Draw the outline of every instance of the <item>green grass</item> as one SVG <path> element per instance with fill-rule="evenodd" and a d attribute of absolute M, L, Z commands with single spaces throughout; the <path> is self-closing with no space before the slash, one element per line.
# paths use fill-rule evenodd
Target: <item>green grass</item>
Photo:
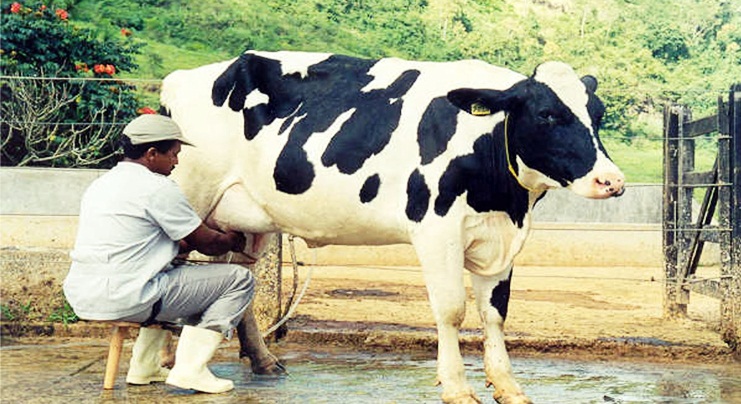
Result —
<path fill-rule="evenodd" d="M 646 183 L 663 183 L 663 142 L 637 139 L 629 143 L 606 138 L 602 142 L 613 160 L 621 169 L 626 176 L 627 184 Z M 716 157 L 717 151 L 712 140 L 708 139 L 702 139 L 697 141 L 695 156 L 695 171 L 710 171 Z"/>
<path fill-rule="evenodd" d="M 175 70 L 180 69 L 189 69 L 212 63 L 224 61 L 235 57 L 239 55 L 211 50 L 201 50 L 197 51 L 184 49 L 176 46 L 157 42 L 148 42 L 146 47 L 142 49 L 142 54 L 136 56 L 136 61 L 140 68 L 134 73 L 139 78 L 163 79 L 166 75 Z"/>
<path fill-rule="evenodd" d="M 59 307 L 55 309 L 49 316 L 48 320 L 52 322 L 60 322 L 64 324 L 76 323 L 79 319 L 67 301 L 65 300 L 63 307 Z"/>
<path fill-rule="evenodd" d="M 603 142 L 610 156 L 626 176 L 626 181 L 628 184 L 643 183 L 662 183 L 663 173 L 663 152 L 661 142 L 642 142 L 643 144 L 638 146 L 608 139 L 604 139 Z"/>
<path fill-rule="evenodd" d="M 182 69 L 189 69 L 212 63 L 223 61 L 234 57 L 237 55 L 229 55 L 215 51 L 199 51 L 185 50 L 176 46 L 155 42 L 149 42 L 140 55 L 136 55 L 136 61 L 140 68 L 133 72 L 121 74 L 121 78 L 130 80 L 137 87 L 136 91 L 140 106 L 148 106 L 156 110 L 159 106 L 159 94 L 161 87 L 161 81 L 168 74 L 175 70 Z"/>

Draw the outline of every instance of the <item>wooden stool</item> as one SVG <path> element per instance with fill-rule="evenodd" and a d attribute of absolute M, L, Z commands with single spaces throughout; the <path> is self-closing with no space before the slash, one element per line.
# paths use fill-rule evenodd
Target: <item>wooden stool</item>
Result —
<path fill-rule="evenodd" d="M 132 322 L 114 321 L 104 321 L 112 326 L 111 331 L 111 336 L 104 378 L 103 389 L 110 390 L 114 388 L 115 382 L 119 368 L 119 364 L 123 346 L 124 339 L 128 336 L 129 329 L 137 329 L 141 328 L 141 324 Z M 156 324 L 148 326 L 150 328 L 161 328 L 161 326 Z"/>
<path fill-rule="evenodd" d="M 134 328 L 141 328 L 139 323 L 116 321 L 106 321 L 105 323 L 111 324 L 111 337 L 109 345 L 109 350 L 106 363 L 106 368 L 104 378 L 103 389 L 108 390 L 113 389 L 118 372 L 120 359 L 124 340 L 128 334 L 129 329 Z"/>
<path fill-rule="evenodd" d="M 110 390 L 114 389 L 120 361 L 124 340 L 129 334 L 129 329 L 139 329 L 143 327 L 140 323 L 120 321 L 111 321 L 89 320 L 81 319 L 81 321 L 102 323 L 111 325 L 111 336 L 106 364 L 106 369 L 104 377 L 103 390 Z M 165 329 L 178 335 L 181 327 L 175 324 L 167 323 L 156 323 L 145 326 L 145 328 L 160 328 Z"/>

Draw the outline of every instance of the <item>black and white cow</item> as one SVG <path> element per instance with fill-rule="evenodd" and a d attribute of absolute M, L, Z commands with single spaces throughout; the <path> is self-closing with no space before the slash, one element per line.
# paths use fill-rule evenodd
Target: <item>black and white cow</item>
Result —
<path fill-rule="evenodd" d="M 464 272 L 470 273 L 485 334 L 484 360 L 487 383 L 495 386 L 494 398 L 501 403 L 525 403 L 530 402 L 513 377 L 503 338 L 503 325 L 507 312 L 513 258 L 520 250 L 531 226 L 531 209 L 549 188 L 566 188 L 589 199 L 622 195 L 625 177 L 607 155 L 596 133 L 605 108 L 594 92 L 598 84 L 591 75 L 580 79 L 568 65 L 551 61 L 538 66 L 531 77 L 475 60 L 439 63 L 393 59 L 367 60 L 331 54 L 291 52 L 249 52 L 234 60 L 170 74 L 163 82 L 161 100 L 164 110 L 173 117 L 196 147 L 185 147 L 174 175 L 201 215 L 221 227 L 258 235 L 281 231 L 302 237 L 311 245 L 376 245 L 411 242 L 418 254 L 438 330 L 438 375 L 444 402 L 477 402 L 476 395 L 466 380 L 457 337 L 465 312 Z"/>

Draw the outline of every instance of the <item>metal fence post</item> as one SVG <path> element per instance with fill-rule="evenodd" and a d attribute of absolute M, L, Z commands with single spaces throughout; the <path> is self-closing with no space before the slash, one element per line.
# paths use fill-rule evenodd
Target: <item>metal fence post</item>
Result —
<path fill-rule="evenodd" d="M 736 352 L 741 344 L 741 84 L 736 84 L 729 90 L 729 135 L 728 139 L 730 154 L 727 164 L 727 180 L 732 185 L 728 190 L 725 202 L 729 208 L 727 223 L 723 224 L 726 228 L 730 227 L 726 240 L 727 249 L 721 249 L 721 289 L 722 293 L 721 306 L 721 331 L 723 340 Z"/>

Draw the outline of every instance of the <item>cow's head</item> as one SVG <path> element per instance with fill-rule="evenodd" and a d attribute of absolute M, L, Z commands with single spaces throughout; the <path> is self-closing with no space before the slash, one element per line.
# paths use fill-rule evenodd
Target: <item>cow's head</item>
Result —
<path fill-rule="evenodd" d="M 508 159 L 513 173 L 525 187 L 536 189 L 565 187 L 580 195 L 591 198 L 604 198 L 623 195 L 624 187 L 624 175 L 608 156 L 598 136 L 598 130 L 605 106 L 595 94 L 597 80 L 590 75 L 580 79 L 568 65 L 556 62 L 547 62 L 537 67 L 532 77 L 526 79 L 503 91 L 483 89 L 460 89 L 449 92 L 448 98 L 451 103 L 473 115 L 488 115 L 503 112 L 506 118 L 494 131 L 504 133 L 508 150 Z"/>

